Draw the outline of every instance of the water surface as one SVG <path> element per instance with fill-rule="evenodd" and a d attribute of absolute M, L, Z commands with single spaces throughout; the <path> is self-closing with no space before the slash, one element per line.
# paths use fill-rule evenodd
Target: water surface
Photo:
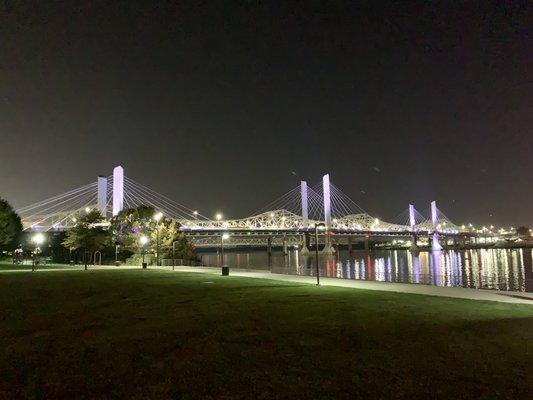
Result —
<path fill-rule="evenodd" d="M 432 285 L 439 286 L 476 288 L 511 291 L 533 292 L 533 280 L 532 249 L 477 249 L 473 250 L 452 250 L 436 252 L 425 252 L 413 253 L 407 250 L 354 251 L 350 254 L 347 250 L 331 256 L 319 255 L 320 276 L 348 279 Z M 304 256 L 295 250 L 290 250 L 286 256 L 279 252 L 274 252 L 270 259 L 265 251 L 244 251 L 230 250 L 225 252 L 224 263 L 234 268 L 269 270 L 274 273 L 316 276 L 315 256 L 313 252 Z M 201 254 L 203 262 L 207 265 L 219 265 L 219 256 L 215 253 Z"/>

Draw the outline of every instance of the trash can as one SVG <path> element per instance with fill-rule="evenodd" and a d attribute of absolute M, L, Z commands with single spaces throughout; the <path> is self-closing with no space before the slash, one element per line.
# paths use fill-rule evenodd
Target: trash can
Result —
<path fill-rule="evenodd" d="M 229 274 L 229 266 L 222 266 L 222 276 L 228 276 Z"/>
<path fill-rule="evenodd" d="M 145 262 L 142 263 L 142 268 L 145 269 L 147 268 L 147 263 Z"/>

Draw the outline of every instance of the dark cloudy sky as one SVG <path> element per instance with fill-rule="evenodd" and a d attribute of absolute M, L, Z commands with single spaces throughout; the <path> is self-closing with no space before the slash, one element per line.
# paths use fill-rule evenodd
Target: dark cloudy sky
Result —
<path fill-rule="evenodd" d="M 283 2 L 259 1 L 191 2 L 166 6 L 167 2 L 0 2 L 0 195 L 19 207 L 84 184 L 122 164 L 128 176 L 209 216 L 219 209 L 232 218 L 247 215 L 297 185 L 301 178 L 315 183 L 323 173 L 330 172 L 332 181 L 368 212 L 382 218 L 394 217 L 412 202 L 422 211 L 433 198 L 454 222 L 533 224 L 533 134 L 531 7 L 525 2 L 443 2 L 431 1 L 409 2 Z"/>

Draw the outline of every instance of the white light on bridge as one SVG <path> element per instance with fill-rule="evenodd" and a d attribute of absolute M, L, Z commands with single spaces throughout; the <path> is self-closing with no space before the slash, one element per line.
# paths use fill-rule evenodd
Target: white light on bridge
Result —
<path fill-rule="evenodd" d="M 225 240 L 229 239 L 230 237 L 229 233 L 226 232 L 222 234 L 222 239 Z"/>
<path fill-rule="evenodd" d="M 218 221 L 222 220 L 223 216 L 221 213 L 217 213 L 215 217 L 217 221 L 218 219 Z"/>
<path fill-rule="evenodd" d="M 156 222 L 158 222 L 162 219 L 163 215 L 161 212 L 159 212 L 155 214 L 154 217 L 153 217 Z"/>

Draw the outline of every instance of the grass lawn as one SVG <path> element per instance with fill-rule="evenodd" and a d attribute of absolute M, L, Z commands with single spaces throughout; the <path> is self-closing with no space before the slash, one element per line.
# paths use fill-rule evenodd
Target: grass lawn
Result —
<path fill-rule="evenodd" d="M 179 398 L 263 399 L 280 398 L 376 398 L 442 398 L 465 399 L 495 398 L 524 399 L 533 392 L 533 306 L 327 287 L 254 279 L 150 270 L 93 271 L 0 274 L 0 399 L 42 398 L 53 399 L 116 398 L 141 399 Z"/>

